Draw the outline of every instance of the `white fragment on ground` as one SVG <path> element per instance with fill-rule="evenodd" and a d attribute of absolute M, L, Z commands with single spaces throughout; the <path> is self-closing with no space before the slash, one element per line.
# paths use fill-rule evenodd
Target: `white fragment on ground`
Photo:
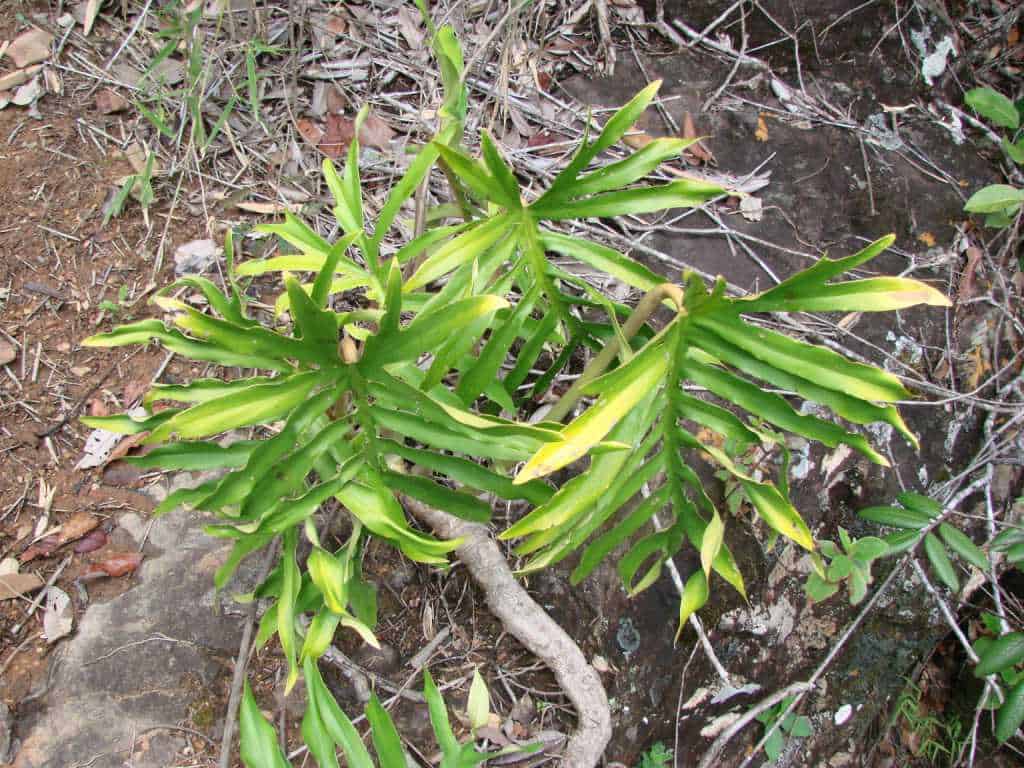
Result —
<path fill-rule="evenodd" d="M 787 439 L 787 446 L 790 450 L 790 462 L 789 469 L 790 477 L 795 480 L 802 480 L 806 478 L 814 467 L 814 464 L 810 457 L 810 443 L 805 439 L 792 436 Z"/>
<path fill-rule="evenodd" d="M 912 338 L 904 335 L 897 336 L 894 332 L 889 331 L 886 336 L 886 340 L 893 344 L 893 356 L 897 358 L 904 363 L 912 366 L 916 366 L 922 362 L 924 355 L 922 346 Z M 886 361 L 886 368 L 893 364 L 890 359 Z"/>
<path fill-rule="evenodd" d="M 761 690 L 761 686 L 755 683 L 747 683 L 739 687 L 735 687 L 730 685 L 725 685 L 711 700 L 711 705 L 716 705 L 724 702 L 738 695 L 751 695 L 755 694 Z"/>
<path fill-rule="evenodd" d="M 841 726 L 848 722 L 852 716 L 853 712 L 853 707 L 849 704 L 844 704 L 834 714 L 833 719 L 836 726 Z"/>
<path fill-rule="evenodd" d="M 56 587 L 52 586 L 47 589 L 45 596 L 45 611 L 43 617 L 43 623 L 44 635 L 47 643 L 52 643 L 69 634 L 73 626 L 73 611 L 70 598 L 64 591 Z"/>
<path fill-rule="evenodd" d="M 754 222 L 761 221 L 763 216 L 763 205 L 761 199 L 754 196 L 749 196 L 741 199 L 739 209 L 742 216 L 746 219 Z"/>
<path fill-rule="evenodd" d="M 124 434 L 112 432 L 102 429 L 96 429 L 87 437 L 82 456 L 74 469 L 83 470 L 103 466 L 114 449 L 124 438 Z M 139 406 L 128 413 L 132 418 L 141 419 L 147 416 L 145 408 Z"/>
<path fill-rule="evenodd" d="M 174 253 L 175 267 L 175 273 L 179 276 L 187 274 L 200 274 L 210 269 L 223 251 L 212 239 L 203 239 L 188 242 L 178 247 Z"/>
<path fill-rule="evenodd" d="M 947 66 L 947 61 L 950 55 L 956 56 L 955 46 L 951 37 L 947 35 L 936 43 L 934 49 L 930 48 L 931 38 L 931 30 L 926 26 L 922 31 L 911 30 L 910 37 L 923 58 L 921 68 L 921 74 L 927 84 L 931 86 L 934 80 L 943 74 Z"/>
<path fill-rule="evenodd" d="M 737 712 L 731 712 L 722 715 L 715 719 L 705 727 L 701 729 L 700 734 L 704 739 L 713 739 L 723 731 L 737 721 L 742 715 Z"/>
<path fill-rule="evenodd" d="M 37 77 L 29 82 L 17 88 L 11 100 L 12 103 L 18 106 L 28 106 L 42 95 L 43 90 L 40 78 Z"/>
<path fill-rule="evenodd" d="M 693 694 L 682 706 L 681 709 L 685 711 L 686 710 L 695 709 L 706 701 L 710 693 L 709 689 L 701 685 Z"/>
<path fill-rule="evenodd" d="M 724 632 L 747 632 L 760 637 L 771 635 L 774 642 L 781 643 L 792 633 L 795 626 L 796 611 L 792 605 L 784 596 L 780 596 L 774 604 L 754 608 L 742 607 L 724 614 L 719 621 L 718 628 Z"/>
<path fill-rule="evenodd" d="M 955 47 L 951 38 L 947 35 L 938 44 L 934 52 L 925 57 L 921 69 L 922 75 L 928 85 L 931 86 L 934 79 L 942 75 L 946 68 L 947 64 L 947 60 L 950 55 L 956 56 Z"/>
<path fill-rule="evenodd" d="M 851 448 L 844 443 L 841 443 L 829 454 L 822 460 L 821 467 L 821 472 L 824 477 L 824 485 L 826 488 L 830 487 L 829 481 L 834 473 L 840 468 L 845 461 L 853 452 Z"/>

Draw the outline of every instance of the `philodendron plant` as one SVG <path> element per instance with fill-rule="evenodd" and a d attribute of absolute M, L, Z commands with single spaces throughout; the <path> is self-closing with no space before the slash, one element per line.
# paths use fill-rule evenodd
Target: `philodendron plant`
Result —
<path fill-rule="evenodd" d="M 714 573 L 743 595 L 745 582 L 726 542 L 726 521 L 691 464 L 699 456 L 733 477 L 764 524 L 806 550 L 815 549 L 812 533 L 788 497 L 785 462 L 775 478 L 745 469 L 744 454 L 755 447 L 778 446 L 787 432 L 833 447 L 844 443 L 881 466 L 888 463 L 851 424 L 887 423 L 916 444 L 893 403 L 911 396 L 894 375 L 764 327 L 754 319 L 762 313 L 896 310 L 918 304 L 949 305 L 944 295 L 919 282 L 894 276 L 834 282 L 882 252 L 894 239 L 885 236 L 850 257 L 822 260 L 766 292 L 738 298 L 690 273 L 677 285 L 614 249 L 556 230 L 554 223 L 698 206 L 729 191 L 691 178 L 658 185 L 641 183 L 661 162 L 679 156 L 690 141 L 659 138 L 622 160 L 598 167 L 602 153 L 617 144 L 654 98 L 659 83 L 650 84 L 608 121 L 596 137 L 587 136 L 548 189 L 528 200 L 513 168 L 485 132 L 477 159 L 460 146 L 466 107 L 461 51 L 449 28 L 433 36 L 446 90 L 437 137 L 420 150 L 369 226 L 361 192 L 358 141 L 353 141 L 341 173 L 325 159 L 324 174 L 342 236 L 330 243 L 296 217 L 259 228 L 292 245 L 293 253 L 235 264 L 231 236 L 227 237 L 225 289 L 202 277 L 183 277 L 156 299 L 176 327 L 148 318 L 87 339 L 90 347 L 158 343 L 182 357 L 251 371 L 241 378 L 206 378 L 179 385 L 156 384 L 143 399 L 151 414 L 140 420 L 124 416 L 84 419 L 88 425 L 129 433 L 149 432 L 144 442 L 161 445 L 133 462 L 147 468 L 228 470 L 216 479 L 167 497 L 157 514 L 185 505 L 218 516 L 208 534 L 234 541 L 233 551 L 214 579 L 223 588 L 244 557 L 280 541 L 279 562 L 249 598 L 270 600 L 260 626 L 260 642 L 276 633 L 289 666 L 288 687 L 322 655 L 341 626 L 375 644 L 376 596 L 360 569 L 365 542 L 374 537 L 418 562 L 442 567 L 459 541 L 439 540 L 411 525 L 402 503 L 408 498 L 470 521 L 487 522 L 496 499 L 523 513 L 499 538 L 515 540 L 526 573 L 579 553 L 571 578 L 576 583 L 616 552 L 622 581 L 632 594 L 654 583 L 666 561 L 686 545 L 699 551 L 701 566 L 686 579 L 678 627 L 707 602 Z M 393 254 L 383 247 L 404 206 L 436 165 L 448 177 L 454 203 L 416 217 L 430 222 Z M 558 256 L 580 261 L 643 294 L 635 308 L 617 303 L 563 265 Z M 249 307 L 245 280 L 280 272 L 284 286 L 274 318 Z M 351 535 L 339 549 L 322 539 L 313 517 L 331 499 L 330 511 L 350 518 Z M 335 735 L 316 714 L 304 734 L 320 753 Z M 214 437 L 249 427 L 253 438 L 223 446 Z M 836 420 L 801 413 L 800 400 L 830 409 Z M 580 373 L 566 392 L 554 394 L 560 373 Z M 541 420 L 529 420 L 539 399 L 555 402 Z M 190 290 L 203 296 L 207 312 L 179 297 Z M 692 395 L 686 384 L 702 387 L 709 396 Z M 659 308 L 668 314 L 664 323 L 651 320 Z M 302 536 L 313 550 L 299 558 Z M 318 712 L 335 711 L 317 696 Z"/>

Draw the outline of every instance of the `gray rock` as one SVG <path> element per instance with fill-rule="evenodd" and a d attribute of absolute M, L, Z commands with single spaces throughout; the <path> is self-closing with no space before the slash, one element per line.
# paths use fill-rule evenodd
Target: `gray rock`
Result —
<path fill-rule="evenodd" d="M 14 762 L 15 768 L 62 768 L 88 760 L 93 768 L 118 768 L 129 763 L 135 768 L 175 765 L 174 757 L 185 741 L 172 726 L 189 718 L 190 711 L 209 705 L 209 693 L 229 672 L 239 644 L 241 624 L 237 616 L 219 614 L 214 605 L 213 575 L 231 547 L 202 533 L 202 521 L 193 514 L 174 512 L 156 520 L 149 534 L 147 547 L 160 551 L 144 561 L 138 573 L 138 585 L 109 602 L 91 605 L 82 616 L 76 635 L 57 650 L 39 717 L 32 723 L 23 723 L 24 739 Z M 144 522 L 128 515 L 121 525 L 130 530 L 144 527 Z"/>

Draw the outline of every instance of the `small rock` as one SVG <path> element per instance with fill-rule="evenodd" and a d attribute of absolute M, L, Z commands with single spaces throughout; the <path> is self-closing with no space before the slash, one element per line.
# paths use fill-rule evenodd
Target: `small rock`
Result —
<path fill-rule="evenodd" d="M 278 707 L 283 707 L 289 716 L 300 719 L 304 714 L 307 706 L 307 691 L 304 680 L 300 677 L 286 697 L 285 688 L 286 681 L 283 677 L 274 689 L 274 698 Z"/>
<path fill-rule="evenodd" d="M 362 646 L 353 656 L 353 661 L 365 669 L 380 675 L 387 675 L 399 669 L 400 664 L 399 655 L 396 649 L 383 642 L 378 650 L 369 645 Z"/>
<path fill-rule="evenodd" d="M 191 241 L 180 246 L 176 250 L 174 255 L 176 275 L 195 274 L 200 274 L 210 269 L 222 251 L 211 238 Z"/>
<path fill-rule="evenodd" d="M 834 714 L 833 719 L 836 726 L 842 726 L 849 720 L 854 710 L 850 704 L 844 704 Z"/>

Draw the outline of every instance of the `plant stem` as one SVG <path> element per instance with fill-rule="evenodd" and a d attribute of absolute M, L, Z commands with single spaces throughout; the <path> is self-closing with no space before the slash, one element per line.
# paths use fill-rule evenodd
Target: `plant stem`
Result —
<path fill-rule="evenodd" d="M 547 415 L 547 420 L 560 421 L 570 412 L 582 394 L 582 390 L 592 381 L 602 374 L 620 351 L 621 344 L 618 336 L 614 337 L 586 367 L 580 376 L 569 389 L 554 405 Z M 684 294 L 680 287 L 671 283 L 663 283 L 649 290 L 642 298 L 622 328 L 622 337 L 628 341 L 635 335 L 665 299 L 671 299 L 676 305 L 680 313 L 684 312 Z"/>

